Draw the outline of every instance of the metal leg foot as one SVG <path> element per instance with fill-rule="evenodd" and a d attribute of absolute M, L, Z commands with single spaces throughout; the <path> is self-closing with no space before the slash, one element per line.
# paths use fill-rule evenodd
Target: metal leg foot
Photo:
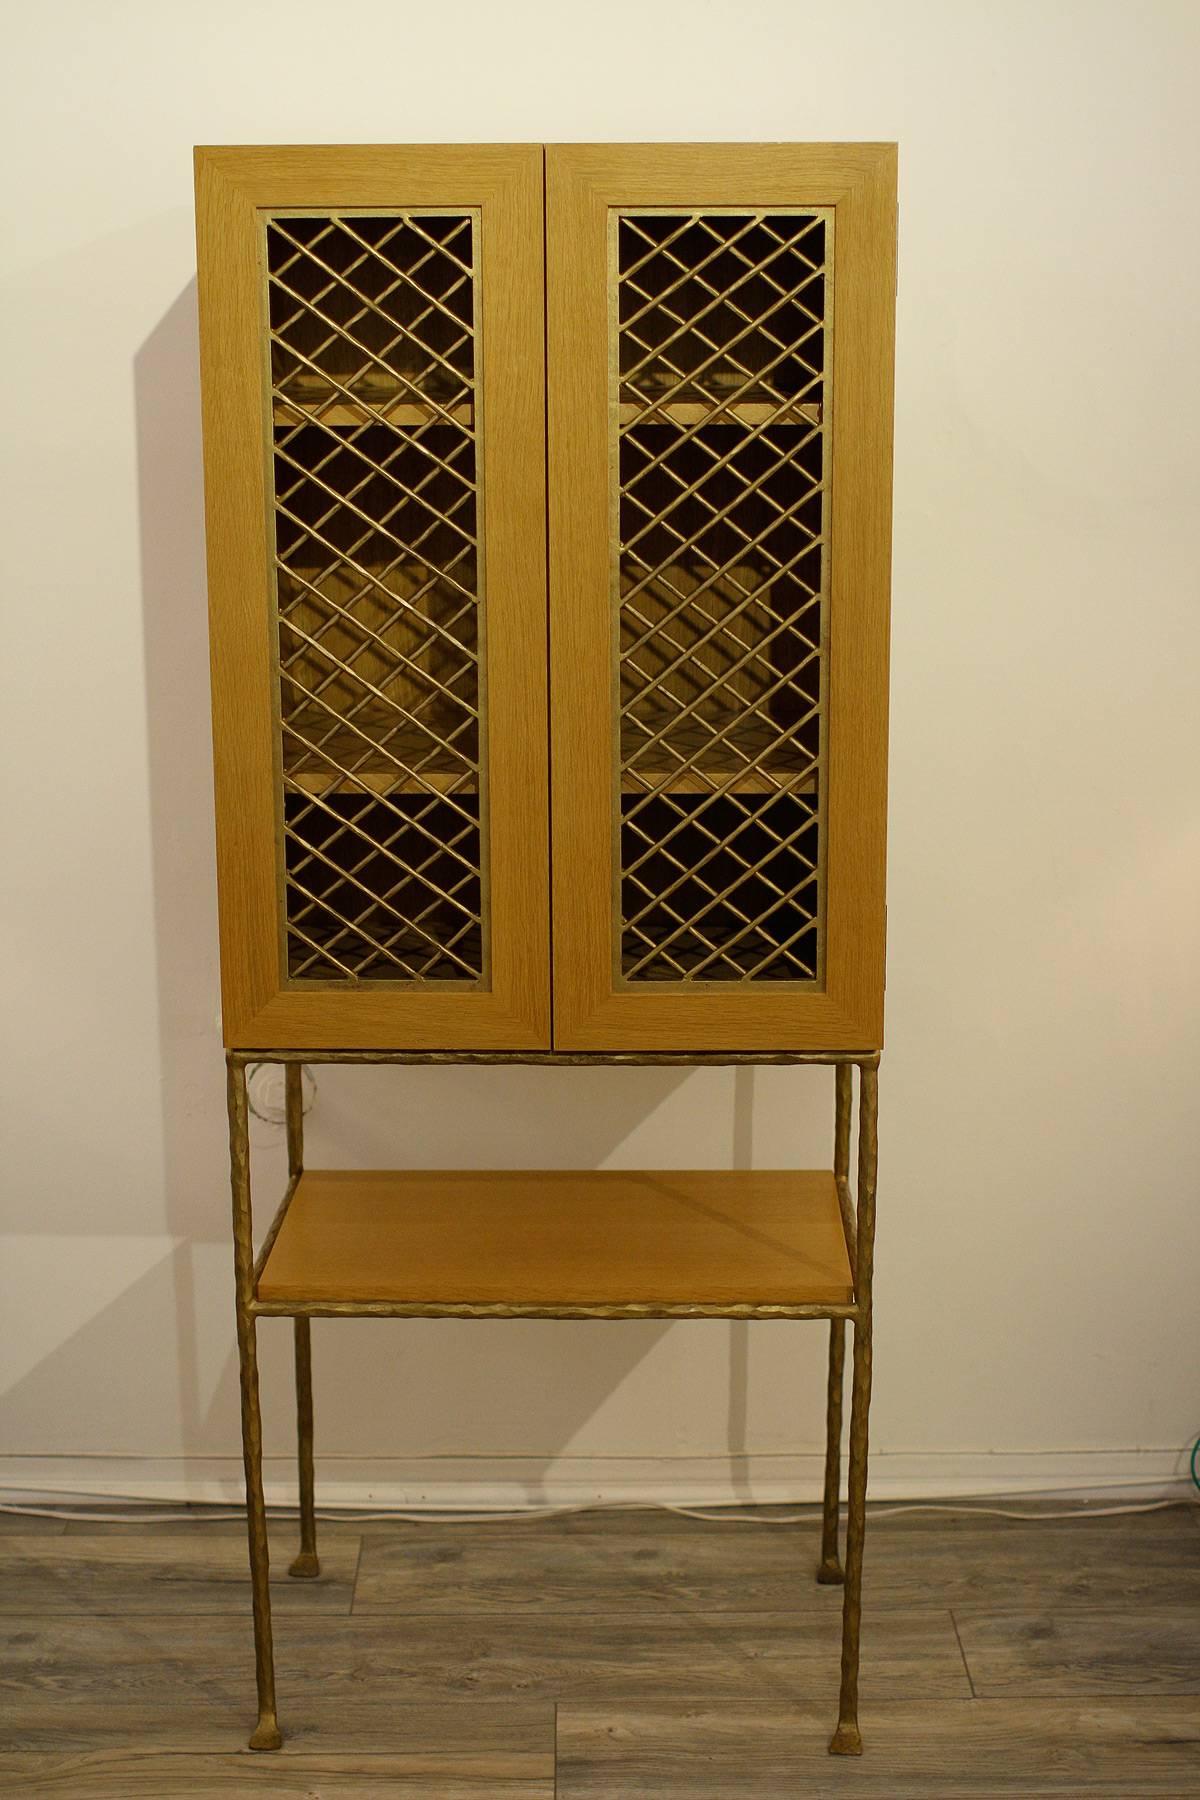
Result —
<path fill-rule="evenodd" d="M 829 1744 L 829 1755 L 861 1755 L 863 1751 L 861 1733 L 856 1723 L 854 1724 L 839 1724 Z"/>
<path fill-rule="evenodd" d="M 256 1751 L 269 1751 L 281 1749 L 282 1737 L 274 1713 L 262 1715 L 249 1740 L 249 1748 Z"/>

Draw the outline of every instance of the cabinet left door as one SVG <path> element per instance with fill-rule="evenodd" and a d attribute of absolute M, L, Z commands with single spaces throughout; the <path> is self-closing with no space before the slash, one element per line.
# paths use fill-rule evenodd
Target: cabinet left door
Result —
<path fill-rule="evenodd" d="M 240 1048 L 524 1049 L 550 1046 L 549 1004 L 542 154 L 537 146 L 218 148 L 197 151 L 197 219 L 223 1005 L 226 1044 Z"/>

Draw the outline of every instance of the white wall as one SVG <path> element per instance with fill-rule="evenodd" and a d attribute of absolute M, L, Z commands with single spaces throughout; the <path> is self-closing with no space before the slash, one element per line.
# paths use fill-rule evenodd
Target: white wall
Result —
<path fill-rule="evenodd" d="M 7 918 L 3 1375 L 0 1482 L 209 1493 L 236 1477 L 237 1432 L 215 952 L 190 166 L 192 142 L 898 138 L 901 152 L 888 1051 L 883 1070 L 875 1440 L 878 1491 L 1165 1479 L 1200 1422 L 1194 1295 L 1197 1265 L 1197 472 L 1197 9 L 1189 4 L 1017 3 L 617 0 L 605 7 L 459 4 L 52 1 L 7 12 L 4 424 Z M 800 1492 L 815 1478 L 824 1334 L 801 1326 L 318 1324 L 318 1434 L 330 1493 L 499 1491 Z M 679 1166 L 824 1158 L 828 1076 L 746 1071 L 325 1072 L 310 1123 L 311 1161 Z M 290 1451 L 289 1328 L 264 1326 L 269 1451 Z M 277 1130 L 256 1126 L 267 1196 L 281 1166 Z"/>

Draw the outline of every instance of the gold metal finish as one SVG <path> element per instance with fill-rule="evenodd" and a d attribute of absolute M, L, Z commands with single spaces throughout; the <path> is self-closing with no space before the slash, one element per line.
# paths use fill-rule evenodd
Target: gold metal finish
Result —
<path fill-rule="evenodd" d="M 276 212 L 264 218 L 277 613 L 282 886 L 286 971 L 292 981 L 478 983 L 487 979 L 480 529 L 477 213 L 414 209 L 403 212 Z"/>
<path fill-rule="evenodd" d="M 817 1573 L 817 1582 L 827 1585 L 842 1584 L 844 1576 L 839 1554 L 840 1465 L 842 1430 L 845 1350 L 845 1321 L 839 1318 L 831 1320 L 828 1364 L 826 1454 L 824 1483 L 821 1561 Z"/>
<path fill-rule="evenodd" d="M 303 1173 L 303 1068 L 301 1063 L 290 1062 L 285 1065 L 285 1123 L 289 1178 L 294 1179 Z"/>
<path fill-rule="evenodd" d="M 836 1079 L 834 1174 L 851 1267 L 855 1269 L 857 1224 L 849 1182 L 851 1119 L 853 1096 L 853 1080 L 851 1064 L 838 1065 Z M 879 1061 L 877 1056 L 873 1063 L 859 1065 L 876 1067 Z"/>
<path fill-rule="evenodd" d="M 621 712 L 616 853 L 619 981 L 817 982 L 823 925 L 821 797 L 824 754 L 825 416 L 830 325 L 826 273 L 833 218 L 823 210 L 622 210 L 611 217 L 610 433 L 614 470 L 614 609 L 619 621 L 618 670 Z"/>
<path fill-rule="evenodd" d="M 851 1063 L 847 1062 L 839 1066 L 835 1079 L 834 1179 L 848 1183 L 850 1164 L 850 1153 L 853 1095 L 853 1076 Z"/>
<path fill-rule="evenodd" d="M 316 1548 L 311 1341 L 311 1325 L 308 1318 L 297 1317 L 294 1322 L 294 1340 L 297 1417 L 300 1548 L 289 1569 L 289 1575 L 298 1578 L 315 1578 L 321 1572 Z M 301 1064 L 291 1063 L 285 1069 L 286 1127 L 290 1187 L 293 1192 L 303 1169 L 303 1073 Z M 262 1269 L 256 1267 L 256 1282 Z"/>
<path fill-rule="evenodd" d="M 878 1141 L 878 1077 L 875 1069 L 865 1068 L 860 1072 L 858 1150 L 856 1291 L 848 1484 L 848 1498 L 839 1723 L 829 1746 L 831 1754 L 861 1754 L 862 1742 L 858 1724 L 858 1690 L 868 1442 L 868 1421 L 872 1366 L 872 1288 Z"/>
<path fill-rule="evenodd" d="M 298 1578 L 315 1578 L 321 1572 L 316 1545 L 314 1474 L 311 1339 L 311 1324 L 308 1316 L 297 1316 L 294 1321 L 295 1372 L 297 1401 L 300 1549 L 289 1568 L 289 1575 Z"/>
<path fill-rule="evenodd" d="M 370 1301 L 310 1301 L 288 1300 L 254 1300 L 251 1309 L 256 1317 L 325 1317 L 497 1319 L 518 1318 L 559 1319 L 692 1319 L 713 1318 L 738 1320 L 855 1319 L 858 1310 L 855 1304 L 750 1305 L 736 1304 L 655 1306 L 650 1304 L 528 1305 Z"/>
<path fill-rule="evenodd" d="M 830 1325 L 827 1398 L 827 1420 L 821 1561 L 817 1575 L 818 1582 L 829 1585 L 841 1584 L 845 1578 L 839 1555 L 840 1470 L 844 1390 L 845 1320 L 833 1319 Z M 838 1066 L 835 1079 L 834 1173 L 852 1271 L 855 1266 L 855 1239 L 848 1184 L 853 1075 L 850 1066 Z"/>
<path fill-rule="evenodd" d="M 249 1741 L 252 1750 L 279 1749 L 282 1741 L 277 1721 L 269 1585 L 269 1554 L 262 1477 L 262 1436 L 255 1321 L 252 1305 L 254 1275 L 248 1127 L 248 1100 L 245 1067 L 228 1061 L 227 1080 L 235 1272 L 235 1297 L 240 1376 L 241 1409 L 258 1699 L 258 1721 Z"/>
<path fill-rule="evenodd" d="M 256 1287 L 271 1251 L 288 1212 L 298 1184 L 299 1177 L 298 1172 L 290 1178 L 279 1206 L 253 1264 L 252 1271 L 253 1282 Z"/>
<path fill-rule="evenodd" d="M 264 1058 L 248 1051 L 227 1055 L 239 1346 L 242 1374 L 242 1410 L 260 1721 L 250 1741 L 253 1748 L 277 1748 L 281 1740 L 276 1718 L 255 1333 L 257 1317 L 292 1317 L 295 1334 L 300 1483 L 301 1546 L 290 1572 L 301 1577 L 319 1573 L 315 1536 L 310 1320 L 314 1317 L 398 1317 L 618 1319 L 658 1318 L 825 1319 L 830 1321 L 827 1433 L 821 1559 L 817 1580 L 844 1585 L 839 1723 L 829 1745 L 831 1754 L 860 1754 L 862 1746 L 857 1717 L 871 1360 L 871 1316 L 877 1158 L 878 1054 L 797 1053 L 775 1056 L 540 1056 L 511 1053 L 271 1052 Z M 848 1205 L 853 1065 L 860 1071 L 856 1208 L 846 1230 L 855 1282 L 855 1301 L 846 1305 L 750 1306 L 528 1306 L 370 1302 L 262 1301 L 254 1294 L 257 1278 L 303 1169 L 302 1062 L 374 1063 L 539 1062 L 545 1063 L 662 1062 L 691 1066 L 702 1060 L 835 1065 L 834 1176 L 839 1195 Z M 252 1253 L 246 1064 L 261 1059 L 285 1065 L 289 1181 L 287 1193 L 256 1265 Z M 846 1320 L 855 1326 L 845 1566 L 838 1559 L 838 1517 Z"/>
<path fill-rule="evenodd" d="M 556 1067 L 655 1066 L 673 1067 L 762 1066 L 845 1066 L 876 1067 L 880 1053 L 860 1050 L 807 1052 L 553 1052 L 531 1051 L 411 1051 L 316 1049 L 293 1050 L 273 1048 L 267 1050 L 241 1049 L 228 1052 L 230 1058 L 245 1065 L 264 1062 L 288 1063 L 420 1066 L 427 1065 L 519 1065 Z"/>

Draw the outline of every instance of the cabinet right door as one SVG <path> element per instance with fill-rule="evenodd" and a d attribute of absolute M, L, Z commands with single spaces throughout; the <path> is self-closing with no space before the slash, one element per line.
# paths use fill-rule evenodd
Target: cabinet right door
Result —
<path fill-rule="evenodd" d="M 882 1041 L 892 385 L 896 202 L 894 145 L 551 146 L 546 155 L 555 1046 L 563 1050 L 876 1049 Z"/>

